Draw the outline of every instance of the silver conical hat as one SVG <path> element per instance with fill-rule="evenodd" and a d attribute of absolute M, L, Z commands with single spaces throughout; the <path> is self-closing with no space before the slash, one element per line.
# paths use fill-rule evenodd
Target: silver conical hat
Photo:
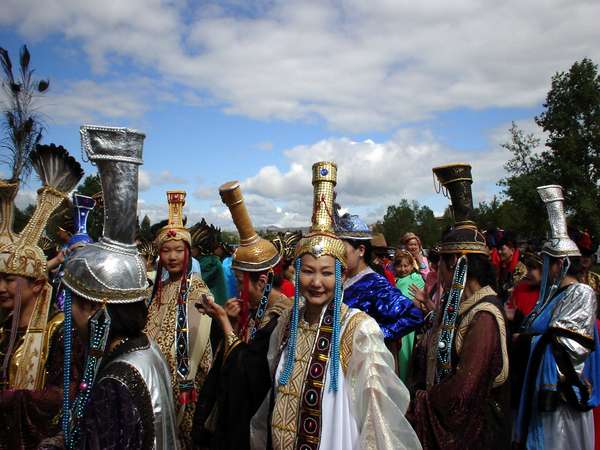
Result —
<path fill-rule="evenodd" d="M 114 303 L 128 303 L 145 300 L 147 285 L 145 264 L 139 254 L 135 241 L 138 192 L 138 175 L 139 167 L 143 162 L 142 157 L 144 134 L 128 128 L 117 128 L 86 125 L 81 127 L 81 135 L 82 147 L 93 164 L 97 165 L 102 186 L 104 205 L 104 225 L 102 238 L 96 243 L 89 244 L 75 251 L 69 258 L 65 265 L 63 283 L 76 294 L 91 301 Z"/>
<path fill-rule="evenodd" d="M 554 257 L 582 256 L 575 242 L 568 236 L 567 227 L 563 204 L 564 203 L 563 188 L 559 185 L 548 185 L 546 186 L 537 187 L 538 193 L 545 204 L 547 209 L 550 227 L 550 236 L 547 242 L 542 246 L 542 252 Z"/>

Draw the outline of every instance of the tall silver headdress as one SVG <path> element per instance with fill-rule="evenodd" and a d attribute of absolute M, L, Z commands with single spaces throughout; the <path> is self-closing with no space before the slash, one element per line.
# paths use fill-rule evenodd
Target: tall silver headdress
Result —
<path fill-rule="evenodd" d="M 139 165 L 143 164 L 142 155 L 144 134 L 128 128 L 117 128 L 86 125 L 81 127 L 81 137 L 82 147 L 91 161 L 97 166 L 102 185 L 104 205 L 104 222 L 103 235 L 97 243 L 90 244 L 76 251 L 65 264 L 63 283 L 80 297 L 96 302 L 119 303 L 130 303 L 145 300 L 147 284 L 145 263 L 140 256 L 135 244 Z"/>
<path fill-rule="evenodd" d="M 537 187 L 538 194 L 545 204 L 547 209 L 550 227 L 550 236 L 548 241 L 543 245 L 542 252 L 550 256 L 559 258 L 573 256 L 582 256 L 575 242 L 568 236 L 567 227 L 563 204 L 564 201 L 563 190 L 560 185 L 548 185 L 546 186 Z"/>

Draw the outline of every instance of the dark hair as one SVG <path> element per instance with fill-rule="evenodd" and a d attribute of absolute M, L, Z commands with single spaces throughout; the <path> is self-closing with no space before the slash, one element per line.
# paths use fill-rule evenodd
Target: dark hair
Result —
<path fill-rule="evenodd" d="M 581 257 L 570 257 L 569 260 L 570 260 L 570 264 L 569 268 L 567 272 L 567 275 L 577 278 L 579 278 L 583 273 L 584 272 L 584 268 L 581 262 Z"/>
<path fill-rule="evenodd" d="M 248 275 L 251 282 L 256 283 L 259 279 L 262 274 L 266 275 L 268 274 L 268 270 L 263 270 L 265 271 L 257 271 L 259 272 L 252 271 L 248 271 L 246 272 Z"/>
<path fill-rule="evenodd" d="M 129 337 L 129 338 L 138 336 L 144 329 L 146 325 L 148 316 L 148 310 L 145 301 L 138 301 L 138 302 L 123 304 L 107 304 L 107 310 L 111 318 L 111 325 L 109 339 L 116 336 Z"/>
<path fill-rule="evenodd" d="M 504 245 L 513 249 L 517 248 L 517 241 L 516 236 L 514 233 L 510 232 L 506 231 L 508 232 L 505 232 L 502 238 L 498 241 L 497 248 L 501 248 Z"/>
<path fill-rule="evenodd" d="M 482 287 L 486 286 L 490 286 L 492 289 L 497 290 L 497 281 L 496 272 L 489 257 L 483 254 L 469 253 L 467 256 L 468 270 L 467 275 L 467 279 L 475 279 Z M 449 262 L 454 254 L 443 254 L 442 257 L 447 265 L 450 266 Z"/>
<path fill-rule="evenodd" d="M 106 304 L 107 311 L 111 319 L 111 324 L 108 338 L 109 342 L 113 338 L 117 336 L 129 338 L 138 336 L 142 333 L 146 325 L 148 316 L 148 311 L 145 300 L 131 303 L 122 303 Z M 73 302 L 80 303 L 88 302 L 97 305 L 100 303 L 93 302 L 73 293 Z"/>
<path fill-rule="evenodd" d="M 430 249 L 427 255 L 429 262 L 434 264 L 438 264 L 440 260 L 440 254 L 437 248 L 436 249 L 435 247 Z"/>
<path fill-rule="evenodd" d="M 374 271 L 383 276 L 385 276 L 384 268 L 377 264 L 373 263 L 373 248 L 370 240 L 354 239 L 344 239 L 344 241 L 349 243 L 354 249 L 358 249 L 359 246 L 363 245 L 365 248 L 365 252 L 363 258 L 366 264 Z"/>

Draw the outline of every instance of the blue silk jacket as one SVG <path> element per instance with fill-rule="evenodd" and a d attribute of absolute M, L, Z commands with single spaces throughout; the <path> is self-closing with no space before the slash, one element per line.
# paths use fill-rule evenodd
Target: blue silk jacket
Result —
<path fill-rule="evenodd" d="M 405 296 L 384 277 L 376 272 L 368 271 L 361 277 L 344 290 L 344 302 L 347 306 L 364 311 L 377 321 L 383 333 L 386 340 L 393 340 L 403 337 L 421 325 L 423 321 L 423 314 L 413 303 L 410 299 Z"/>

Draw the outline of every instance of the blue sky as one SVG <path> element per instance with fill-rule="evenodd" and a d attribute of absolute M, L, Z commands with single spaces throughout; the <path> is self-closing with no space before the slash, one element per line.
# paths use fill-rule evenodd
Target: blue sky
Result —
<path fill-rule="evenodd" d="M 70 0 L 6 0 L 0 20 L 0 43 L 16 60 L 20 46 L 27 42 L 38 76 L 51 79 L 51 91 L 40 103 L 47 125 L 45 141 L 64 145 L 80 159 L 79 126 L 84 123 L 135 127 L 147 133 L 141 178 L 139 212 L 159 221 L 166 214 L 165 190 L 182 188 L 188 192 L 187 213 L 193 221 L 203 216 L 220 226 L 231 229 L 230 219 L 217 194 L 220 183 L 239 178 L 256 225 L 302 226 L 308 223 L 311 206 L 310 165 L 321 159 L 335 159 L 339 167 L 339 198 L 344 207 L 371 222 L 381 218 L 387 206 L 406 198 L 424 203 L 440 213 L 448 201 L 434 192 L 430 167 L 465 159 L 473 164 L 475 200 L 486 200 L 498 192 L 496 181 L 504 175 L 502 165 L 509 156 L 500 146 L 513 119 L 526 130 L 540 134 L 531 120 L 539 112 L 552 75 L 584 57 L 600 62 L 600 32 L 593 18 L 600 17 L 598 2 L 548 0 L 543 2 L 409 2 L 305 1 L 212 2 L 143 0 L 90 2 Z M 19 196 L 23 204 L 33 197 L 34 181 Z"/>

